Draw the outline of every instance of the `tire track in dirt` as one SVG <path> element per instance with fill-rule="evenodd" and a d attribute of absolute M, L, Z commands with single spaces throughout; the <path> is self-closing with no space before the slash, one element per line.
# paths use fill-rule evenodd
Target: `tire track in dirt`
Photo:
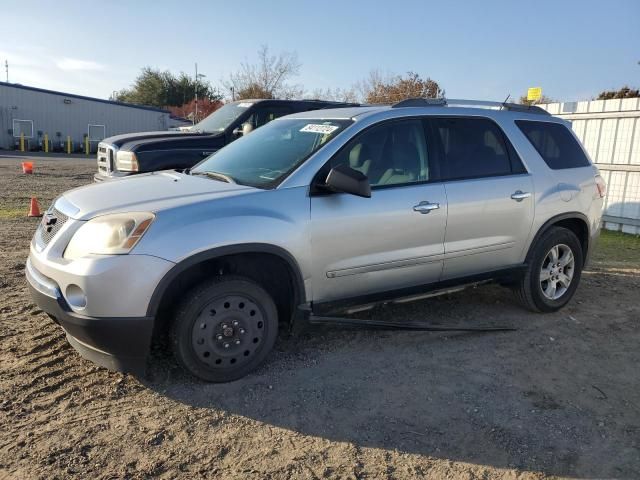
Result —
<path fill-rule="evenodd" d="M 60 338 L 52 337 L 46 341 L 38 344 L 33 347 L 21 355 L 19 355 L 19 358 L 30 357 L 34 354 L 42 351 L 53 345 L 61 340 Z"/>

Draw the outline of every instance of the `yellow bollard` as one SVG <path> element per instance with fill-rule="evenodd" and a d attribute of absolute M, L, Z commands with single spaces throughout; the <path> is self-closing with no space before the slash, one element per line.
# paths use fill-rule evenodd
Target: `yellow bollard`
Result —
<path fill-rule="evenodd" d="M 22 152 L 26 151 L 25 150 L 24 133 L 21 133 L 20 136 L 20 151 Z"/>
<path fill-rule="evenodd" d="M 46 132 L 44 135 L 44 152 L 47 153 L 49 152 L 49 142 L 48 135 Z"/>
<path fill-rule="evenodd" d="M 89 140 L 88 136 L 86 137 L 85 138 L 85 149 L 86 155 L 88 155 L 90 154 L 89 147 Z"/>
<path fill-rule="evenodd" d="M 66 151 L 67 149 L 67 154 L 70 154 L 71 152 L 71 137 L 69 136 L 67 136 L 67 140 L 66 147 L 67 145 Z"/>

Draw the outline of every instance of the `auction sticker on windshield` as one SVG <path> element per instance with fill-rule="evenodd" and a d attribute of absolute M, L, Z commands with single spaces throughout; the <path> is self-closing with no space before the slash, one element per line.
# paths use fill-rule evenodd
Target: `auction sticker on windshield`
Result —
<path fill-rule="evenodd" d="M 308 124 L 299 131 L 301 132 L 307 132 L 323 134 L 329 134 L 338 129 L 340 127 L 332 125 L 312 124 Z"/>

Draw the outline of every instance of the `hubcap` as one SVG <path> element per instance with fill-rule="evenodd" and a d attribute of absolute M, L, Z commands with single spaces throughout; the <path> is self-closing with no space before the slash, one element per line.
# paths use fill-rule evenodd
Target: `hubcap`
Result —
<path fill-rule="evenodd" d="M 200 313 L 193 326 L 192 333 L 192 346 L 199 360 L 213 368 L 236 368 L 248 363 L 253 356 L 260 347 L 266 332 L 264 317 L 262 311 L 253 300 L 243 295 L 225 295 L 210 302 Z"/>
<path fill-rule="evenodd" d="M 544 296 L 551 300 L 557 300 L 565 294 L 571 283 L 574 274 L 575 266 L 575 260 L 571 248 L 564 244 L 560 244 L 551 248 L 543 261 L 540 273 L 540 284 Z"/>

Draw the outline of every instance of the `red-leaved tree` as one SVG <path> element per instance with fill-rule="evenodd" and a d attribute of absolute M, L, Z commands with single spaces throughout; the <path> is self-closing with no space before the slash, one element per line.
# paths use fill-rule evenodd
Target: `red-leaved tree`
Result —
<path fill-rule="evenodd" d="M 189 119 L 196 123 L 205 118 L 223 105 L 223 101 L 217 100 L 213 101 L 206 98 L 200 98 L 198 101 L 198 111 L 196 117 L 196 108 L 195 99 L 183 105 L 174 107 L 169 107 L 170 111 L 173 115 Z"/>

